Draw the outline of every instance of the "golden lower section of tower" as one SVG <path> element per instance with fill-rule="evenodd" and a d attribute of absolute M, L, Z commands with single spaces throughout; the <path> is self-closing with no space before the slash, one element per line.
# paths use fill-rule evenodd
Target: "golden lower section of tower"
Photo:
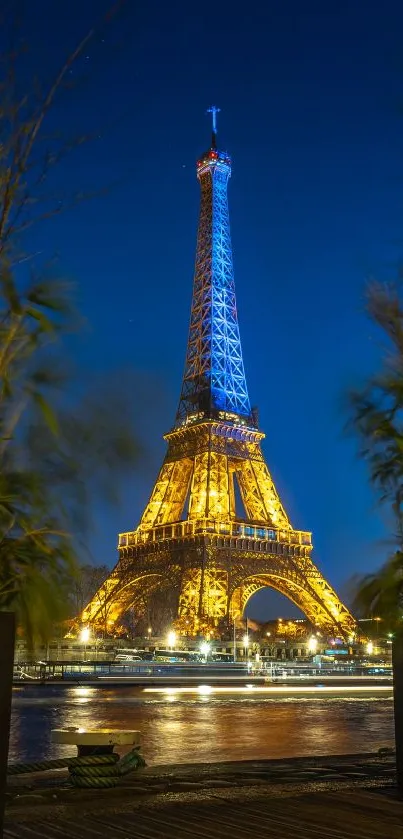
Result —
<path fill-rule="evenodd" d="M 355 633 L 356 622 L 311 559 L 311 537 L 309 533 L 291 530 L 282 531 L 241 522 L 214 522 L 210 520 L 189 521 L 121 534 L 119 541 L 120 559 L 114 570 L 80 617 L 84 622 L 110 632 L 130 606 L 139 614 L 145 613 L 147 600 L 154 591 L 175 588 L 178 593 L 177 631 L 190 635 L 205 633 L 219 634 L 221 629 L 241 616 L 251 596 L 261 588 L 270 587 L 280 592 L 290 599 L 318 629 L 348 638 Z"/>

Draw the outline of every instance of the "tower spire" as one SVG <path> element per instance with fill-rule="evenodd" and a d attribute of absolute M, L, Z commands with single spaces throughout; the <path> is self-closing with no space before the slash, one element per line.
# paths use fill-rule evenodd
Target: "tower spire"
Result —
<path fill-rule="evenodd" d="M 217 149 L 215 145 L 217 126 L 216 119 L 219 108 L 213 105 L 207 112 L 212 114 L 213 144 L 197 163 L 197 175 L 201 189 L 201 198 L 191 316 L 184 376 L 176 421 L 177 427 L 190 420 L 228 418 L 249 426 L 254 426 L 245 377 L 237 314 L 232 256 L 227 189 L 228 182 L 231 172 L 231 160 L 228 154 Z"/>
<path fill-rule="evenodd" d="M 221 109 L 213 104 L 206 112 L 212 115 L 212 148 L 216 150 L 217 144 L 216 146 L 217 134 L 217 115 Z"/>

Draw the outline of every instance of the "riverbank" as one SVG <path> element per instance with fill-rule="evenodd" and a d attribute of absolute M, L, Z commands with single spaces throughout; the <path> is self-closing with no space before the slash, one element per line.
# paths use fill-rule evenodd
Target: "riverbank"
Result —
<path fill-rule="evenodd" d="M 380 754 L 360 754 L 277 760 L 249 761 L 148 767 L 123 779 L 119 787 L 109 790 L 78 790 L 70 787 L 65 770 L 10 778 L 7 794 L 5 837 L 9 839 L 23 839 L 28 836 L 45 839 L 104 836 L 106 830 L 110 839 L 120 836 L 131 837 L 223 837 L 229 830 L 233 839 L 260 834 L 275 837 L 292 835 L 296 838 L 324 835 L 337 839 L 353 839 L 364 836 L 368 839 L 401 839 L 403 804 L 396 797 L 394 754 L 387 750 Z"/>

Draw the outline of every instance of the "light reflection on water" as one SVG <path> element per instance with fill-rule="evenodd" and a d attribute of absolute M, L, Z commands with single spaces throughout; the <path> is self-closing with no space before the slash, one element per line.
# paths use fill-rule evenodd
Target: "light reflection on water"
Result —
<path fill-rule="evenodd" d="M 200 695 L 181 695 L 173 690 L 162 694 L 147 694 L 136 688 L 100 689 L 89 687 L 25 687 L 14 692 L 9 762 L 73 755 L 72 746 L 50 744 L 50 729 L 73 726 L 87 728 L 139 728 L 143 736 L 143 752 L 149 764 L 201 762 L 285 757 L 370 751 L 393 744 L 393 705 L 390 698 L 361 697 L 325 698 L 281 697 L 221 695 L 208 691 Z"/>

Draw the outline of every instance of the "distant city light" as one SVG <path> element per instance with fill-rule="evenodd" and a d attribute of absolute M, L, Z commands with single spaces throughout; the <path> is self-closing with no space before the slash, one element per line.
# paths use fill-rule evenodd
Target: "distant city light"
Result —
<path fill-rule="evenodd" d="M 201 643 L 200 648 L 200 652 L 205 656 L 206 660 L 211 648 L 209 644 L 205 641 Z"/>
<path fill-rule="evenodd" d="M 278 694 L 287 695 L 294 694 L 299 695 L 314 694 L 318 697 L 328 694 L 385 693 L 392 694 L 392 685 L 370 685 L 356 685 L 352 686 L 348 685 L 291 685 L 283 686 L 275 685 L 265 686 L 253 685 L 253 692 L 264 694 L 269 697 Z M 172 695 L 201 693 L 226 694 L 242 694 L 247 693 L 251 690 L 251 686 L 221 686 L 213 687 L 205 685 L 204 686 L 180 687 L 174 688 L 160 687 L 152 688 L 146 686 L 142 692 L 168 695 L 170 691 Z"/>
<path fill-rule="evenodd" d="M 87 627 L 83 627 L 80 633 L 80 641 L 84 644 L 88 643 L 88 642 L 90 638 L 90 629 Z"/>
<path fill-rule="evenodd" d="M 201 695 L 207 696 L 213 692 L 213 688 L 211 686 L 207 685 L 201 685 L 196 688 L 197 692 Z"/>

